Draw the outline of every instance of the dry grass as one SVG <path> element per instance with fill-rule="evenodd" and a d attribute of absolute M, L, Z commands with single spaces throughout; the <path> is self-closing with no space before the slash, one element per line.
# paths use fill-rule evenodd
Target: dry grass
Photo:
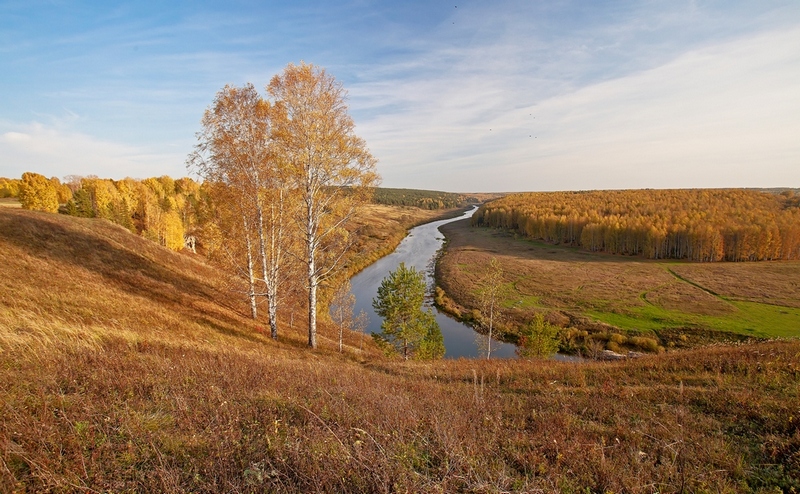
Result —
<path fill-rule="evenodd" d="M 516 361 L 444 361 L 417 365 L 388 361 L 371 349 L 336 354 L 332 340 L 314 352 L 306 349 L 299 324 L 291 331 L 283 320 L 280 342 L 273 342 L 255 330 L 258 323 L 240 317 L 244 310 L 225 288 L 228 280 L 198 259 L 166 251 L 108 223 L 14 210 L 0 211 L 0 492 L 767 492 L 800 490 L 800 344 L 792 342 L 714 348 L 645 358 L 622 364 L 576 364 Z"/>
<path fill-rule="evenodd" d="M 800 308 L 800 262 L 777 262 L 725 263 L 684 263 L 671 266 L 672 270 L 680 276 L 698 284 L 715 293 L 730 299 L 750 301 L 796 308 Z"/>

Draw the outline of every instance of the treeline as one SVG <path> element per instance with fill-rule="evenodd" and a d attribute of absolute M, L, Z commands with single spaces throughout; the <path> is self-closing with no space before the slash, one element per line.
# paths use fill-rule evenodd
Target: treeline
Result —
<path fill-rule="evenodd" d="M 477 198 L 461 194 L 436 191 L 394 188 L 375 188 L 374 191 L 373 201 L 378 204 L 405 206 L 411 206 L 430 210 L 456 208 L 462 207 L 480 202 Z"/>
<path fill-rule="evenodd" d="M 207 236 L 213 231 L 206 232 L 204 226 L 215 213 L 208 186 L 186 177 L 177 179 L 166 176 L 138 179 L 127 178 L 120 180 L 70 175 L 61 180 L 56 177 L 49 178 L 33 172 L 25 172 L 21 179 L 0 177 L 0 198 L 19 198 L 23 208 L 59 213 L 82 217 L 104 218 L 173 250 L 179 250 L 185 246 L 208 244 Z M 456 208 L 479 202 L 477 198 L 462 194 L 412 189 L 373 188 L 372 202 L 378 204 L 410 206 L 430 210 Z"/>
<path fill-rule="evenodd" d="M 208 222 L 212 207 L 205 187 L 190 178 L 173 179 L 167 176 L 157 177 L 140 180 L 129 178 L 114 180 L 95 177 L 68 176 L 62 181 L 55 177 L 49 179 L 37 173 L 25 172 L 20 180 L 0 178 L 0 196 L 5 197 L 18 197 L 23 208 L 90 218 L 104 218 L 172 250 L 179 250 L 187 246 L 192 247 L 194 239 L 202 225 Z"/>
<path fill-rule="evenodd" d="M 501 228 L 517 232 L 528 238 L 559 244 L 579 246 L 594 252 L 642 256 L 653 259 L 687 259 L 695 261 L 743 261 L 800 259 L 800 197 L 790 190 L 777 194 L 741 189 L 682 189 L 678 190 L 642 190 L 530 193 L 513 194 L 483 205 L 472 218 L 472 225 Z"/>

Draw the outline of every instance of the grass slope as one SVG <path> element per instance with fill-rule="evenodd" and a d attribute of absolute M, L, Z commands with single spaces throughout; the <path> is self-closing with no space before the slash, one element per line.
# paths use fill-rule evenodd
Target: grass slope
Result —
<path fill-rule="evenodd" d="M 259 335 L 221 274 L 194 257 L 171 253 L 106 222 L 0 208 L 0 491 L 5 492 L 676 492 L 767 492 L 800 490 L 800 343 L 788 342 L 713 348 L 651 357 L 620 364 L 505 361 L 441 361 L 417 365 L 386 360 L 371 351 L 336 354 L 329 340 L 315 353 L 303 348 L 302 326 L 290 331 L 283 320 L 280 343 Z"/>

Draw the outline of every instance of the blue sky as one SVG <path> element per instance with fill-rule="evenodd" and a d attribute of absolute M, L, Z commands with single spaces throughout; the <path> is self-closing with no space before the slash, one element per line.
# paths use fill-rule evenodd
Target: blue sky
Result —
<path fill-rule="evenodd" d="M 495 191 L 705 187 L 800 187 L 800 1 L 757 1 L 420 1 L 264 2 L 252 1 L 164 2 L 0 1 L 0 176 L 18 177 L 26 170 L 51 176 L 94 175 L 111 178 L 190 175 L 183 162 L 194 145 L 202 114 L 224 84 L 264 86 L 289 63 L 304 61 L 325 67 L 348 89 L 350 111 L 360 134 L 378 160 L 384 186 L 459 191 Z"/>

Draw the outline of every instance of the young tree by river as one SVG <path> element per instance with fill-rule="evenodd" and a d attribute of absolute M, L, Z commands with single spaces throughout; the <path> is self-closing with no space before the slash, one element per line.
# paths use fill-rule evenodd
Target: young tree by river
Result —
<path fill-rule="evenodd" d="M 541 313 L 537 313 L 534 317 L 522 330 L 520 334 L 518 352 L 519 356 L 525 358 L 535 358 L 546 359 L 555 354 L 558 350 L 559 345 L 558 332 L 558 327 L 546 321 Z"/>
<path fill-rule="evenodd" d="M 487 359 L 491 359 L 493 333 L 497 322 L 501 319 L 501 305 L 508 293 L 508 289 L 504 282 L 504 274 L 502 268 L 494 256 L 482 280 L 483 287 L 480 290 L 479 294 L 482 313 L 481 325 L 487 330 L 487 334 L 483 344 Z"/>
<path fill-rule="evenodd" d="M 377 342 L 402 354 L 404 359 L 414 358 L 419 360 L 441 358 L 445 352 L 442 334 L 431 310 L 424 311 L 422 308 L 424 301 L 426 286 L 423 273 L 417 271 L 414 267 L 407 268 L 403 262 L 393 271 L 381 282 L 377 296 L 372 302 L 377 315 L 383 318 L 382 332 L 373 335 Z"/>

